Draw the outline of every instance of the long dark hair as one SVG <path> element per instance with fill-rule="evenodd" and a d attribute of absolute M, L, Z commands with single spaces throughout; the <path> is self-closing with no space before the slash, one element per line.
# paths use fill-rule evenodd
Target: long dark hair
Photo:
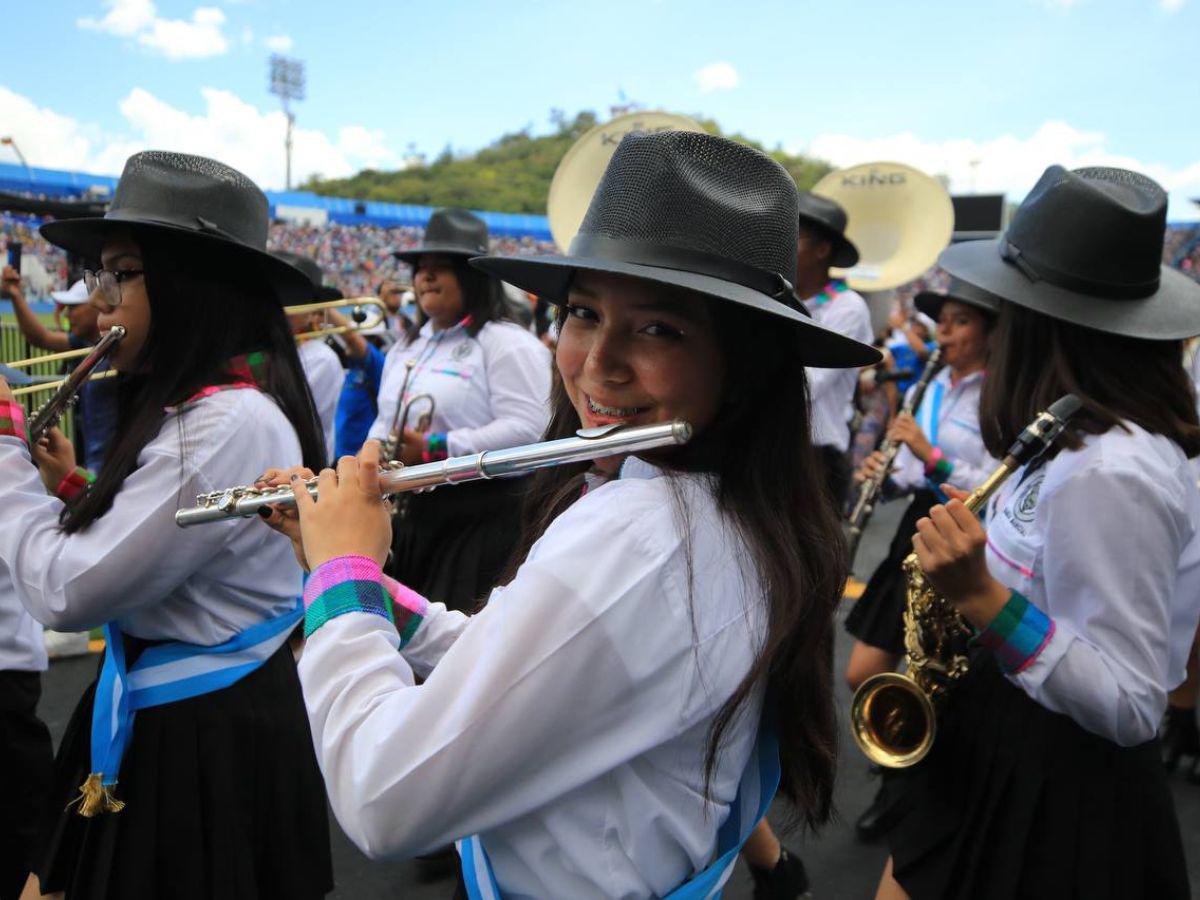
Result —
<path fill-rule="evenodd" d="M 705 773 L 706 787 L 710 786 L 725 735 L 758 685 L 764 683 L 776 716 L 782 768 L 781 792 L 791 800 L 803 823 L 814 828 L 829 819 L 836 760 L 836 723 L 832 692 L 832 617 L 847 574 L 846 551 L 837 516 L 824 491 L 818 458 L 811 444 L 809 396 L 797 331 L 771 316 L 713 300 L 709 303 L 727 362 L 726 396 L 715 421 L 687 446 L 653 461 L 670 469 L 711 473 L 719 507 L 740 531 L 758 574 L 766 607 L 767 634 L 750 670 L 718 712 L 708 736 Z M 524 510 L 522 533 L 509 578 L 554 519 L 579 497 L 587 464 L 538 470 L 533 477 Z M 556 371 L 551 394 L 552 415 L 545 439 L 570 436 L 581 424 Z"/>
<path fill-rule="evenodd" d="M 452 269 L 458 280 L 463 296 L 463 316 L 471 316 L 471 322 L 465 331 L 474 338 L 489 321 L 514 321 L 503 291 L 503 287 L 500 281 L 469 265 L 465 257 L 453 256 L 451 260 Z M 416 337 L 421 327 L 428 321 L 428 317 L 418 304 L 415 320 L 406 333 L 406 343 L 411 343 Z M 417 260 L 413 262 L 414 287 L 419 268 Z"/>
<path fill-rule="evenodd" d="M 1003 303 L 993 335 L 988 375 L 983 384 L 980 405 L 980 426 L 985 445 L 992 456 L 1000 458 L 1022 430 L 1040 412 L 1065 393 L 1075 393 L 1083 402 L 1083 408 L 1076 414 L 1049 455 L 1061 448 L 1079 449 L 1085 435 L 1100 435 L 1128 420 L 1153 434 L 1162 434 L 1178 444 L 1189 458 L 1200 454 L 1200 430 L 1193 388 L 1182 364 L 1182 343 L 1177 340 L 1148 340 L 1110 334 L 1068 323 L 1010 303 Z"/>
<path fill-rule="evenodd" d="M 144 232 L 136 235 L 151 312 L 150 328 L 136 371 L 117 376 L 117 427 L 97 480 L 79 503 L 64 510 L 62 526 L 67 533 L 77 532 L 107 512 L 126 477 L 136 469 L 140 451 L 158 434 L 166 417 L 165 407 L 181 402 L 204 386 L 234 380 L 227 370 L 231 358 L 254 351 L 266 352 L 266 383 L 258 386 L 273 397 L 298 433 L 304 464 L 315 470 L 324 464 L 325 447 L 315 408 L 280 301 L 255 264 L 232 254 L 203 253 L 156 234 Z"/>

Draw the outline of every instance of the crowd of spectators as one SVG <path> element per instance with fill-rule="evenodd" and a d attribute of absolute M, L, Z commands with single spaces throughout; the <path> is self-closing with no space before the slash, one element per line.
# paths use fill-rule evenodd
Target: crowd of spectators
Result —
<path fill-rule="evenodd" d="M 414 247 L 422 241 L 423 230 L 415 227 L 384 228 L 379 226 L 329 224 L 320 226 L 274 223 L 269 231 L 269 247 L 315 258 L 326 274 L 327 283 L 338 288 L 347 296 L 361 296 L 375 293 L 383 280 L 410 281 L 409 268 L 393 258 L 391 252 Z M 66 253 L 42 240 L 36 228 L 44 220 L 34 216 L 0 212 L 0 242 L 5 248 L 10 241 L 20 241 L 24 255 L 35 256 L 50 277 L 51 284 L 45 289 L 65 289 L 68 278 Z M 1169 227 L 1164 250 L 1164 261 L 1200 281 L 1200 223 Z M 524 255 L 555 252 L 553 243 L 527 236 L 519 238 L 494 238 L 491 243 L 492 253 Z M 897 298 L 903 308 L 919 290 L 944 288 L 944 276 L 936 269 L 902 289 Z M 36 284 L 34 294 L 44 293 Z"/>

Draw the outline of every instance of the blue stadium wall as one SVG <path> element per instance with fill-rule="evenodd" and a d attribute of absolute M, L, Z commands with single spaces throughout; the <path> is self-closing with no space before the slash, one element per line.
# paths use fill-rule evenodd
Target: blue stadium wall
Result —
<path fill-rule="evenodd" d="M 266 191 L 273 217 L 278 205 L 324 210 L 330 222 L 355 226 L 361 224 L 388 227 L 410 226 L 424 227 L 433 211 L 433 207 L 328 197 L 300 191 Z M 117 183 L 116 177 L 39 168 L 28 169 L 12 163 L 0 163 L 0 190 L 35 193 L 50 198 L 79 198 L 90 192 L 97 200 L 111 194 Z M 531 236 L 538 239 L 552 240 L 546 216 L 476 211 L 486 221 L 493 236 L 516 237 Z"/>

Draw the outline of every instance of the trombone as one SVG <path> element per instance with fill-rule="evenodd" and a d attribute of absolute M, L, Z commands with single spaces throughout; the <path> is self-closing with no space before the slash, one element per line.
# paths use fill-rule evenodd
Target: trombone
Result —
<path fill-rule="evenodd" d="M 297 342 L 326 337 L 353 331 L 363 331 L 374 328 L 384 321 L 389 311 L 383 301 L 376 297 L 358 297 L 283 307 L 285 315 L 305 315 L 351 306 L 351 325 L 325 327 L 294 335 Z M 8 368 L 17 369 L 81 358 L 92 352 L 92 346 L 54 353 L 3 363 Z M 65 383 L 65 379 L 19 387 L 12 391 L 15 398 L 46 391 L 56 390 Z M 97 380 L 115 375 L 117 371 L 109 369 L 91 374 L 88 380 Z M 376 306 L 377 312 L 369 316 L 364 307 Z"/>

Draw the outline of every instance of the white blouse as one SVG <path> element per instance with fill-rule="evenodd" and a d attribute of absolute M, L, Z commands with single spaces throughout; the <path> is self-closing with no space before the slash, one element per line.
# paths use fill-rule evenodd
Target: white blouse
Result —
<path fill-rule="evenodd" d="M 950 367 L 946 366 L 941 369 L 931 382 L 915 417 L 932 443 L 934 436 L 928 426 L 933 416 L 935 385 L 940 385 L 943 392 L 937 415 L 938 422 L 936 446 L 942 450 L 944 457 L 953 467 L 947 482 L 953 486 L 969 491 L 980 485 L 999 463 L 989 454 L 984 445 L 979 426 L 979 403 L 985 374 L 981 371 L 962 378 L 957 385 L 952 384 Z M 892 478 L 897 487 L 907 491 L 923 486 L 926 480 L 924 465 L 905 444 L 897 455 Z"/>
<path fill-rule="evenodd" d="M 322 340 L 307 340 L 298 347 L 298 354 L 313 397 L 325 440 L 327 461 L 332 467 L 335 442 L 335 431 L 336 409 L 346 374 L 336 353 Z"/>
<path fill-rule="evenodd" d="M 712 719 L 748 670 L 766 633 L 763 600 L 742 539 L 721 513 L 703 476 L 669 476 L 642 461 L 630 459 L 620 477 L 588 492 L 550 525 L 511 584 L 494 590 L 485 609 L 471 618 L 435 604 L 401 654 L 396 629 L 378 615 L 348 612 L 325 623 L 309 639 L 299 667 L 317 752 L 334 812 L 349 837 L 370 856 L 410 855 L 479 832 L 505 897 L 640 898 L 663 895 L 712 861 L 718 827 L 726 817 L 756 738 L 762 699 L 758 691 L 728 732 L 712 783 L 713 804 L 704 802 L 704 754 Z"/>
<path fill-rule="evenodd" d="M 806 372 L 808 377 L 812 407 L 812 443 L 817 446 L 833 446 L 842 451 L 848 450 L 851 436 L 849 424 L 853 416 L 853 399 L 859 370 L 855 368 L 819 368 L 807 367 Z M 873 337 L 869 309 L 864 299 L 854 291 L 848 289 L 824 304 L 817 305 L 811 298 L 804 303 L 815 322 L 870 346 Z"/>
<path fill-rule="evenodd" d="M 1040 468 L 1015 472 L 989 505 L 987 563 L 993 576 L 1040 608 L 1053 620 L 1054 630 L 1043 650 L 1025 670 L 1008 677 L 1042 706 L 1071 717 L 1084 728 L 1126 747 L 1152 739 L 1165 710 L 1167 693 L 1181 683 L 1200 613 L 1200 495 L 1190 463 L 1175 443 L 1126 422 L 1127 431 L 1115 428 L 1100 436 L 1087 437 L 1081 450 L 1065 451 Z"/>
<path fill-rule="evenodd" d="M 369 433 L 370 439 L 386 439 L 394 418 L 408 359 L 416 362 L 407 386 L 406 398 L 427 392 L 437 403 L 429 430 L 447 433 L 447 450 L 453 456 L 538 442 L 549 422 L 550 353 L 536 337 L 511 322 L 488 322 L 473 339 L 462 325 L 436 332 L 428 321 L 411 345 L 396 344 L 387 353 L 378 400 L 378 416 Z M 413 407 L 410 428 L 426 407 L 423 401 Z"/>
<path fill-rule="evenodd" d="M 139 467 L 126 478 L 109 511 L 85 529 L 69 536 L 58 528 L 62 501 L 47 494 L 23 440 L 0 436 L 0 504 L 10 523 L 0 531 L 0 567 L 7 567 L 22 603 L 34 618 L 57 631 L 85 631 L 116 618 L 124 632 L 145 639 L 173 639 L 201 645 L 219 644 L 250 626 L 293 609 L 301 589 L 301 573 L 287 540 L 254 518 L 230 520 L 183 530 L 174 524 L 173 514 L 182 505 L 192 505 L 196 494 L 250 483 L 268 467 L 300 463 L 300 449 L 293 427 L 271 399 L 255 389 L 221 391 L 170 417 L 139 455 Z"/>
<path fill-rule="evenodd" d="M 0 562 L 0 671 L 43 671 L 49 666 L 45 645 L 43 627 L 32 619 L 21 604 L 5 566 Z M 8 527 L 20 527 L 15 523 L 10 523 Z"/>

